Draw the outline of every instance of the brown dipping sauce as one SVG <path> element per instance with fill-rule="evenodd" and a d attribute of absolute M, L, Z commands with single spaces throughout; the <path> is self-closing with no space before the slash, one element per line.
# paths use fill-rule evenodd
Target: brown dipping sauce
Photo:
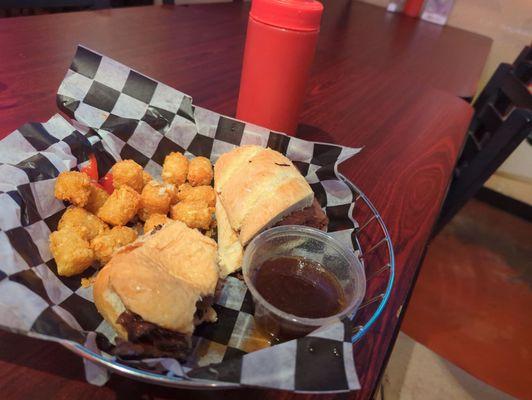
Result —
<path fill-rule="evenodd" d="M 341 287 L 335 276 L 328 271 L 319 263 L 299 257 L 279 257 L 268 260 L 258 267 L 253 277 L 253 281 L 257 290 L 268 303 L 285 312 L 304 318 L 321 318 L 331 316 L 341 311 L 345 303 L 345 297 Z"/>

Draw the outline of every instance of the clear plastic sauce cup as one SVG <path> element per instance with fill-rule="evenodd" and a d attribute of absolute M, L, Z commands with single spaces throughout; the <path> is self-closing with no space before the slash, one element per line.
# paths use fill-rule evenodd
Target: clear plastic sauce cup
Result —
<path fill-rule="evenodd" d="M 325 232 L 309 227 L 292 225 L 272 228 L 258 235 L 250 242 L 245 250 L 242 267 L 244 279 L 253 297 L 255 308 L 255 320 L 259 328 L 273 339 L 281 341 L 303 336 L 320 327 L 347 317 L 352 318 L 356 312 L 365 294 L 366 282 L 363 266 L 354 253 L 352 249 L 346 247 Z M 305 318 L 288 313 L 274 306 L 265 300 L 255 285 L 255 275 L 264 262 L 281 257 L 299 257 L 319 264 L 336 279 L 343 294 L 344 300 L 342 304 L 342 309 L 333 315 L 321 318 Z"/>

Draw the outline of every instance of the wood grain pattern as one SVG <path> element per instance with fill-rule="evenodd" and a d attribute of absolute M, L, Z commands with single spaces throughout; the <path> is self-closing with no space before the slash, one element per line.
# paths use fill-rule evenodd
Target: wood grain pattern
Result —
<path fill-rule="evenodd" d="M 196 104 L 230 115 L 235 112 L 248 8 L 241 4 L 216 4 L 185 7 L 141 7 L 4 19 L 0 22 L 0 47 L 3 51 L 0 66 L 0 110 L 2 119 L 0 138 L 28 121 L 43 121 L 56 111 L 55 93 L 78 44 L 86 45 L 185 92 L 193 97 Z M 349 85 L 353 91 L 360 92 L 359 82 L 363 80 L 365 71 L 372 71 L 399 81 L 407 80 L 436 87 L 462 97 L 471 97 L 475 92 L 477 83 L 490 47 L 491 39 L 450 27 L 442 27 L 400 15 L 386 13 L 382 8 L 347 0 L 326 1 L 326 5 L 313 73 L 341 64 L 349 71 L 356 71 Z M 373 84 L 380 87 L 381 81 L 377 80 Z"/>
<path fill-rule="evenodd" d="M 452 29 L 417 24 L 406 17 L 389 15 L 374 7 L 354 2 L 336 0 L 328 4 L 299 134 L 302 138 L 365 147 L 360 154 L 343 164 L 340 169 L 370 197 L 380 211 L 391 233 L 396 252 L 397 279 L 389 305 L 373 329 L 354 347 L 356 364 L 363 390 L 351 394 L 319 396 L 320 399 L 369 398 L 375 387 L 392 345 L 430 233 L 440 208 L 472 111 L 469 105 L 452 95 L 432 88 L 473 90 L 485 57 L 479 49 L 490 44 L 485 38 Z M 152 7 L 71 14 L 63 14 L 5 20 L 0 23 L 0 45 L 2 49 L 0 100 L 1 132 L 5 134 L 28 121 L 43 121 L 56 111 L 55 92 L 78 43 L 82 43 L 194 96 L 196 104 L 231 115 L 235 110 L 247 9 L 241 5 L 226 4 L 210 6 L 180 7 Z M 116 375 L 102 389 L 84 382 L 81 359 L 57 345 L 0 332 L 0 385 L 4 399 L 74 398 L 78 399 L 147 398 L 198 398 L 313 399 L 319 397 L 275 391 L 248 390 L 204 392 L 175 390 L 134 382 Z M 443 62 L 449 60 L 435 71 L 432 67 L 435 59 Z M 448 54 L 436 56 L 434 49 Z M 456 63 L 470 67 L 455 69 Z"/>

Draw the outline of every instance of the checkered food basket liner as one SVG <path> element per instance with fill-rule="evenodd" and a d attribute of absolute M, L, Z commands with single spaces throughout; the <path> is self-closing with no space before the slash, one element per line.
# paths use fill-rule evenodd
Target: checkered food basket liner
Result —
<path fill-rule="evenodd" d="M 155 177 L 160 177 L 164 157 L 171 151 L 179 151 L 188 156 L 206 156 L 214 163 L 220 155 L 240 145 L 254 144 L 275 149 L 291 159 L 308 181 L 330 220 L 329 233 L 357 252 L 354 231 L 357 223 L 351 217 L 354 200 L 353 190 L 337 175 L 337 165 L 357 153 L 358 149 L 301 140 L 233 119 L 193 105 L 191 97 L 139 73 L 109 58 L 83 47 L 78 47 L 75 57 L 58 91 L 57 104 L 72 120 L 56 115 L 44 123 L 29 123 L 13 132 L 0 142 L 0 326 L 10 331 L 63 343 L 117 363 L 178 380 L 192 380 L 229 383 L 235 386 L 255 386 L 305 392 L 335 392 L 358 389 L 359 385 L 354 365 L 350 321 L 340 321 L 301 338 L 271 347 L 256 331 L 252 314 L 253 306 L 250 294 L 243 282 L 233 277 L 228 277 L 214 307 L 218 315 L 218 323 L 199 325 L 194 334 L 192 352 L 184 364 L 168 359 L 132 361 L 116 360 L 107 353 L 114 340 L 114 333 L 95 308 L 91 288 L 81 286 L 81 278 L 92 276 L 96 271 L 91 267 L 80 276 L 60 277 L 48 246 L 49 234 L 54 231 L 66 205 L 54 198 L 53 191 L 56 179 L 60 172 L 78 168 L 86 162 L 90 154 L 96 155 L 100 177 L 104 175 L 117 160 L 133 158 Z M 106 370 L 86 361 L 86 377 L 91 383 L 102 384 L 108 379 Z"/>

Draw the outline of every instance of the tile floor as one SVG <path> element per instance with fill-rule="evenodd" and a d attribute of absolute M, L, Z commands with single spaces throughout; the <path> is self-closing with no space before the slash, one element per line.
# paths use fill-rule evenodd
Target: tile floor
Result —
<path fill-rule="evenodd" d="M 401 399 L 419 398 L 444 399 L 458 398 L 491 399 L 481 392 L 468 393 L 470 379 L 457 379 L 454 371 L 464 370 L 481 381 L 517 398 L 532 400 L 532 224 L 473 199 L 431 243 L 422 268 L 402 326 L 404 333 L 450 362 L 443 360 L 436 362 L 429 357 L 419 362 L 427 368 L 416 368 L 412 374 L 401 372 L 405 385 L 412 376 L 418 376 L 418 382 L 432 382 L 435 375 L 444 380 L 454 378 L 441 383 L 445 388 L 446 384 L 454 385 L 462 397 L 446 396 L 445 391 L 431 397 L 404 395 Z M 418 353 L 406 350 L 399 339 L 397 355 L 392 356 L 390 367 L 397 363 L 395 358 Z M 401 378 L 392 378 L 388 377 L 394 382 Z"/>
<path fill-rule="evenodd" d="M 401 332 L 398 337 L 392 354 L 378 391 L 373 400 L 510 400 L 514 398 L 494 388 L 474 377 Z"/>

